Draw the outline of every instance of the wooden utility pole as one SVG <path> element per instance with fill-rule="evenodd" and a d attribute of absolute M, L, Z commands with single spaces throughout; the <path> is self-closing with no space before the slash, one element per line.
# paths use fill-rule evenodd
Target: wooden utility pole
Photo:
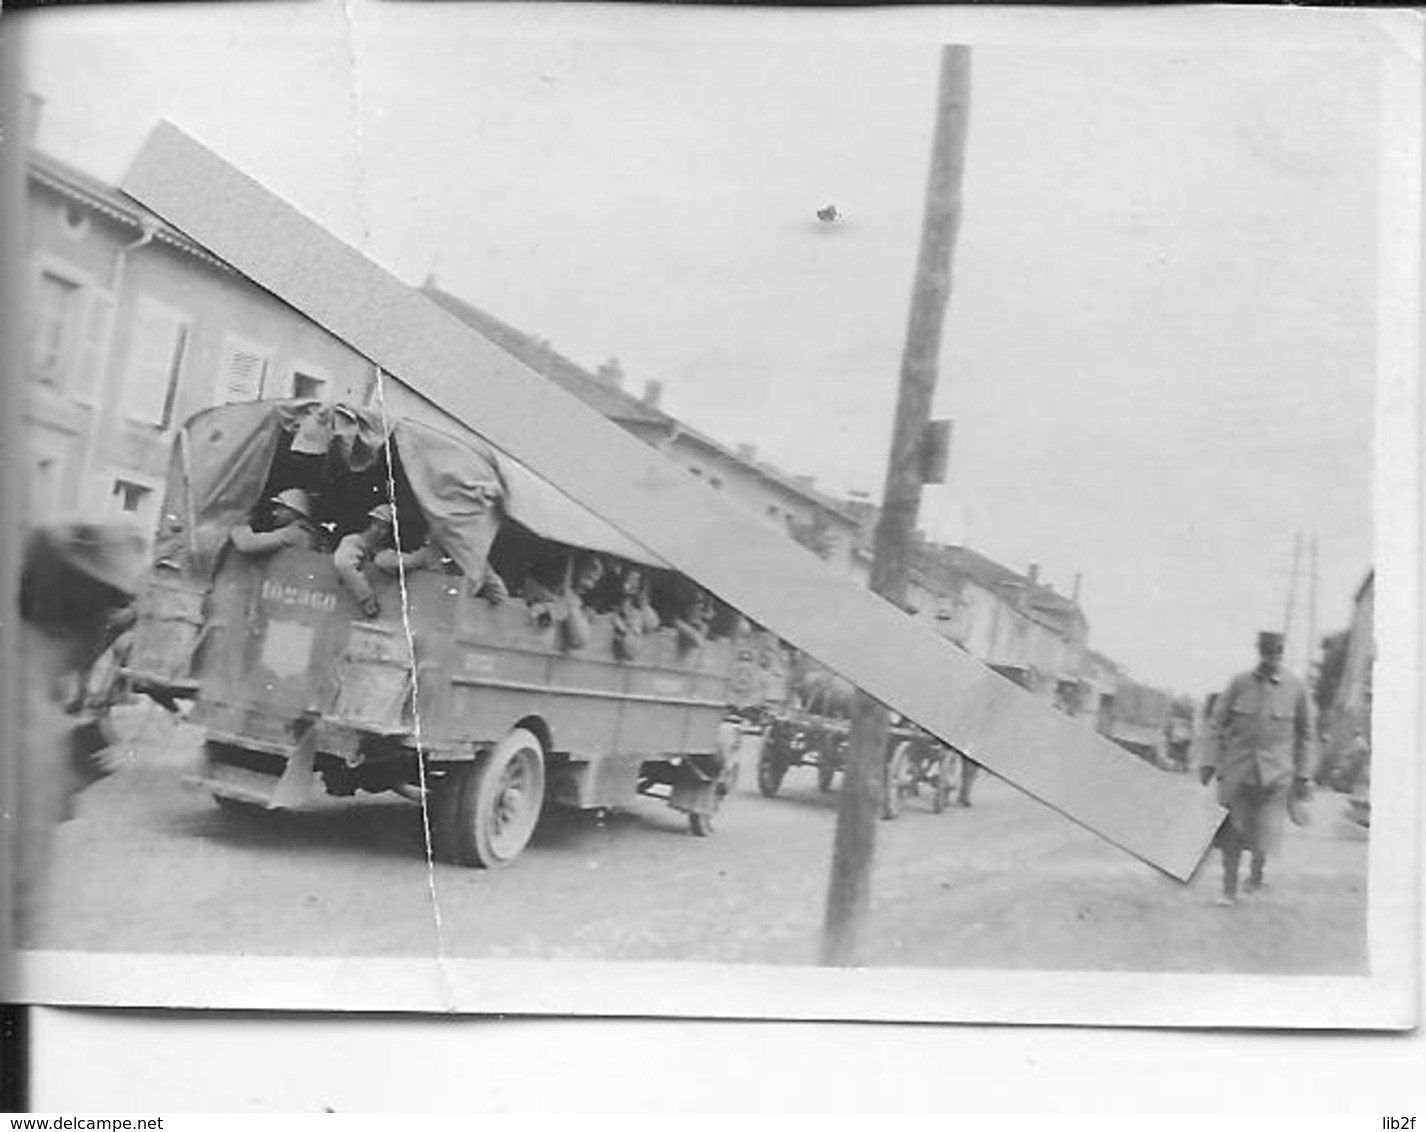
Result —
<path fill-rule="evenodd" d="M 905 606 L 909 565 L 926 465 L 923 459 L 947 302 L 951 287 L 951 259 L 962 210 L 961 190 L 969 105 L 970 48 L 950 44 L 942 49 L 937 112 L 921 241 L 901 370 L 897 410 L 880 514 L 876 530 L 870 583 L 872 590 L 899 606 Z M 870 902 L 870 882 L 876 826 L 883 786 L 889 719 L 885 707 L 860 690 L 854 700 L 848 758 L 841 793 L 820 959 L 823 965 L 847 966 L 859 963 L 863 928 Z"/>

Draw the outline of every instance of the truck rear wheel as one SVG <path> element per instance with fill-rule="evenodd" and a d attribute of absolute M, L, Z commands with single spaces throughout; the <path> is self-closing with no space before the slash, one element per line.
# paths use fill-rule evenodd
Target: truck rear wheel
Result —
<path fill-rule="evenodd" d="M 446 803 L 454 808 L 448 830 L 450 856 L 459 864 L 491 868 L 509 865 L 528 844 L 540 814 L 545 794 L 544 750 L 539 740 L 530 732 L 519 727 L 508 734 L 496 747 L 476 763 L 458 768 L 444 787 L 452 792 Z"/>

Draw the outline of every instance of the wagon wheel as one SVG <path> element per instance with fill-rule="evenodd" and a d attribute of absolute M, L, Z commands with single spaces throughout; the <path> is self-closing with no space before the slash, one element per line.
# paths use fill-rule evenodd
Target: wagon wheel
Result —
<path fill-rule="evenodd" d="M 933 810 L 937 813 L 943 812 L 949 804 L 952 794 L 959 786 L 959 756 L 948 748 L 942 748 L 933 797 Z"/>
<path fill-rule="evenodd" d="M 449 832 L 449 853 L 457 863 L 469 866 L 498 867 L 510 864 L 526 846 L 534 830 L 544 801 L 545 783 L 544 753 L 540 740 L 523 728 L 513 729 L 493 750 L 476 763 L 463 765 L 450 774 L 445 787 L 453 792 L 454 811 Z"/>
<path fill-rule="evenodd" d="M 915 788 L 910 776 L 914 773 L 911 766 L 911 746 L 909 742 L 904 741 L 897 744 L 886 764 L 882 802 L 882 817 L 887 820 L 892 820 L 900 815 L 905 794 Z"/>
<path fill-rule="evenodd" d="M 757 779 L 759 791 L 763 796 L 771 798 L 776 795 L 786 774 L 787 767 L 777 756 L 774 750 L 775 744 L 766 742 L 759 755 L 757 770 Z"/>

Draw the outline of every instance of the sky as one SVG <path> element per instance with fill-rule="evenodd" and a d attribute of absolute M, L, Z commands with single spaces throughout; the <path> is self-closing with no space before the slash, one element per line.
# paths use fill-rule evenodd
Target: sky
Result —
<path fill-rule="evenodd" d="M 170 118 L 412 283 L 436 282 L 592 368 L 617 356 L 633 393 L 658 379 L 668 411 L 727 444 L 754 443 L 761 457 L 834 493 L 881 491 L 919 235 L 943 24 L 917 23 L 913 14 L 708 12 L 315 2 L 48 12 L 25 17 L 27 86 L 45 100 L 35 141 L 52 154 L 117 181 L 155 120 Z M 935 409 L 956 422 L 948 484 L 926 489 L 920 521 L 932 539 L 965 544 L 1070 591 L 1078 574 L 1092 643 L 1147 681 L 1202 695 L 1251 662 L 1253 633 L 1283 623 L 1296 534 L 1317 536 L 1317 629 L 1345 626 L 1352 594 L 1372 564 L 1373 394 L 1378 364 L 1380 47 L 1358 34 L 1288 49 L 1280 36 L 1241 33 L 1230 10 L 1192 36 L 1129 46 L 1120 36 L 968 35 L 975 42 L 962 216 Z M 1302 656 L 1308 591 L 1304 558 L 1294 632 Z M 831 203 L 844 218 L 828 226 L 814 214 Z"/>

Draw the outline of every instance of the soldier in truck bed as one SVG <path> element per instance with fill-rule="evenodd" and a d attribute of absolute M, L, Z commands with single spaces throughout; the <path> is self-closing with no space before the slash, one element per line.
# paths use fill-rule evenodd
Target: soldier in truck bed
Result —
<path fill-rule="evenodd" d="M 241 553 L 247 555 L 261 555 L 270 554 L 289 546 L 298 546 L 310 550 L 320 550 L 323 536 L 313 521 L 313 507 L 310 495 L 300 488 L 290 488 L 280 492 L 267 501 L 271 509 L 271 523 L 266 530 L 256 529 L 257 515 L 250 516 L 249 521 L 233 528 L 230 535 L 233 546 Z"/>
<path fill-rule="evenodd" d="M 368 512 L 369 523 L 363 530 L 346 535 L 340 542 L 333 556 L 334 565 L 341 580 L 360 606 L 365 617 L 372 618 L 380 614 L 381 604 L 363 572 L 365 565 L 380 551 L 394 546 L 394 512 L 390 503 L 381 503 Z"/>
<path fill-rule="evenodd" d="M 607 572 L 601 556 L 588 552 L 575 554 L 554 545 L 547 547 L 541 560 L 526 574 L 521 594 L 529 609 L 531 619 L 539 626 L 556 625 L 561 647 L 567 651 L 582 649 L 588 645 L 592 633 L 587 604 Z"/>
<path fill-rule="evenodd" d="M 449 572 L 457 572 L 457 568 L 450 557 L 435 539 L 428 535 L 426 541 L 417 549 L 405 552 L 389 547 L 377 551 L 372 558 L 373 565 L 384 573 L 393 574 L 429 569 L 443 569 Z M 493 605 L 500 604 L 509 598 L 508 588 L 498 573 L 486 561 L 480 576 L 470 578 L 468 582 L 469 592 Z"/>

